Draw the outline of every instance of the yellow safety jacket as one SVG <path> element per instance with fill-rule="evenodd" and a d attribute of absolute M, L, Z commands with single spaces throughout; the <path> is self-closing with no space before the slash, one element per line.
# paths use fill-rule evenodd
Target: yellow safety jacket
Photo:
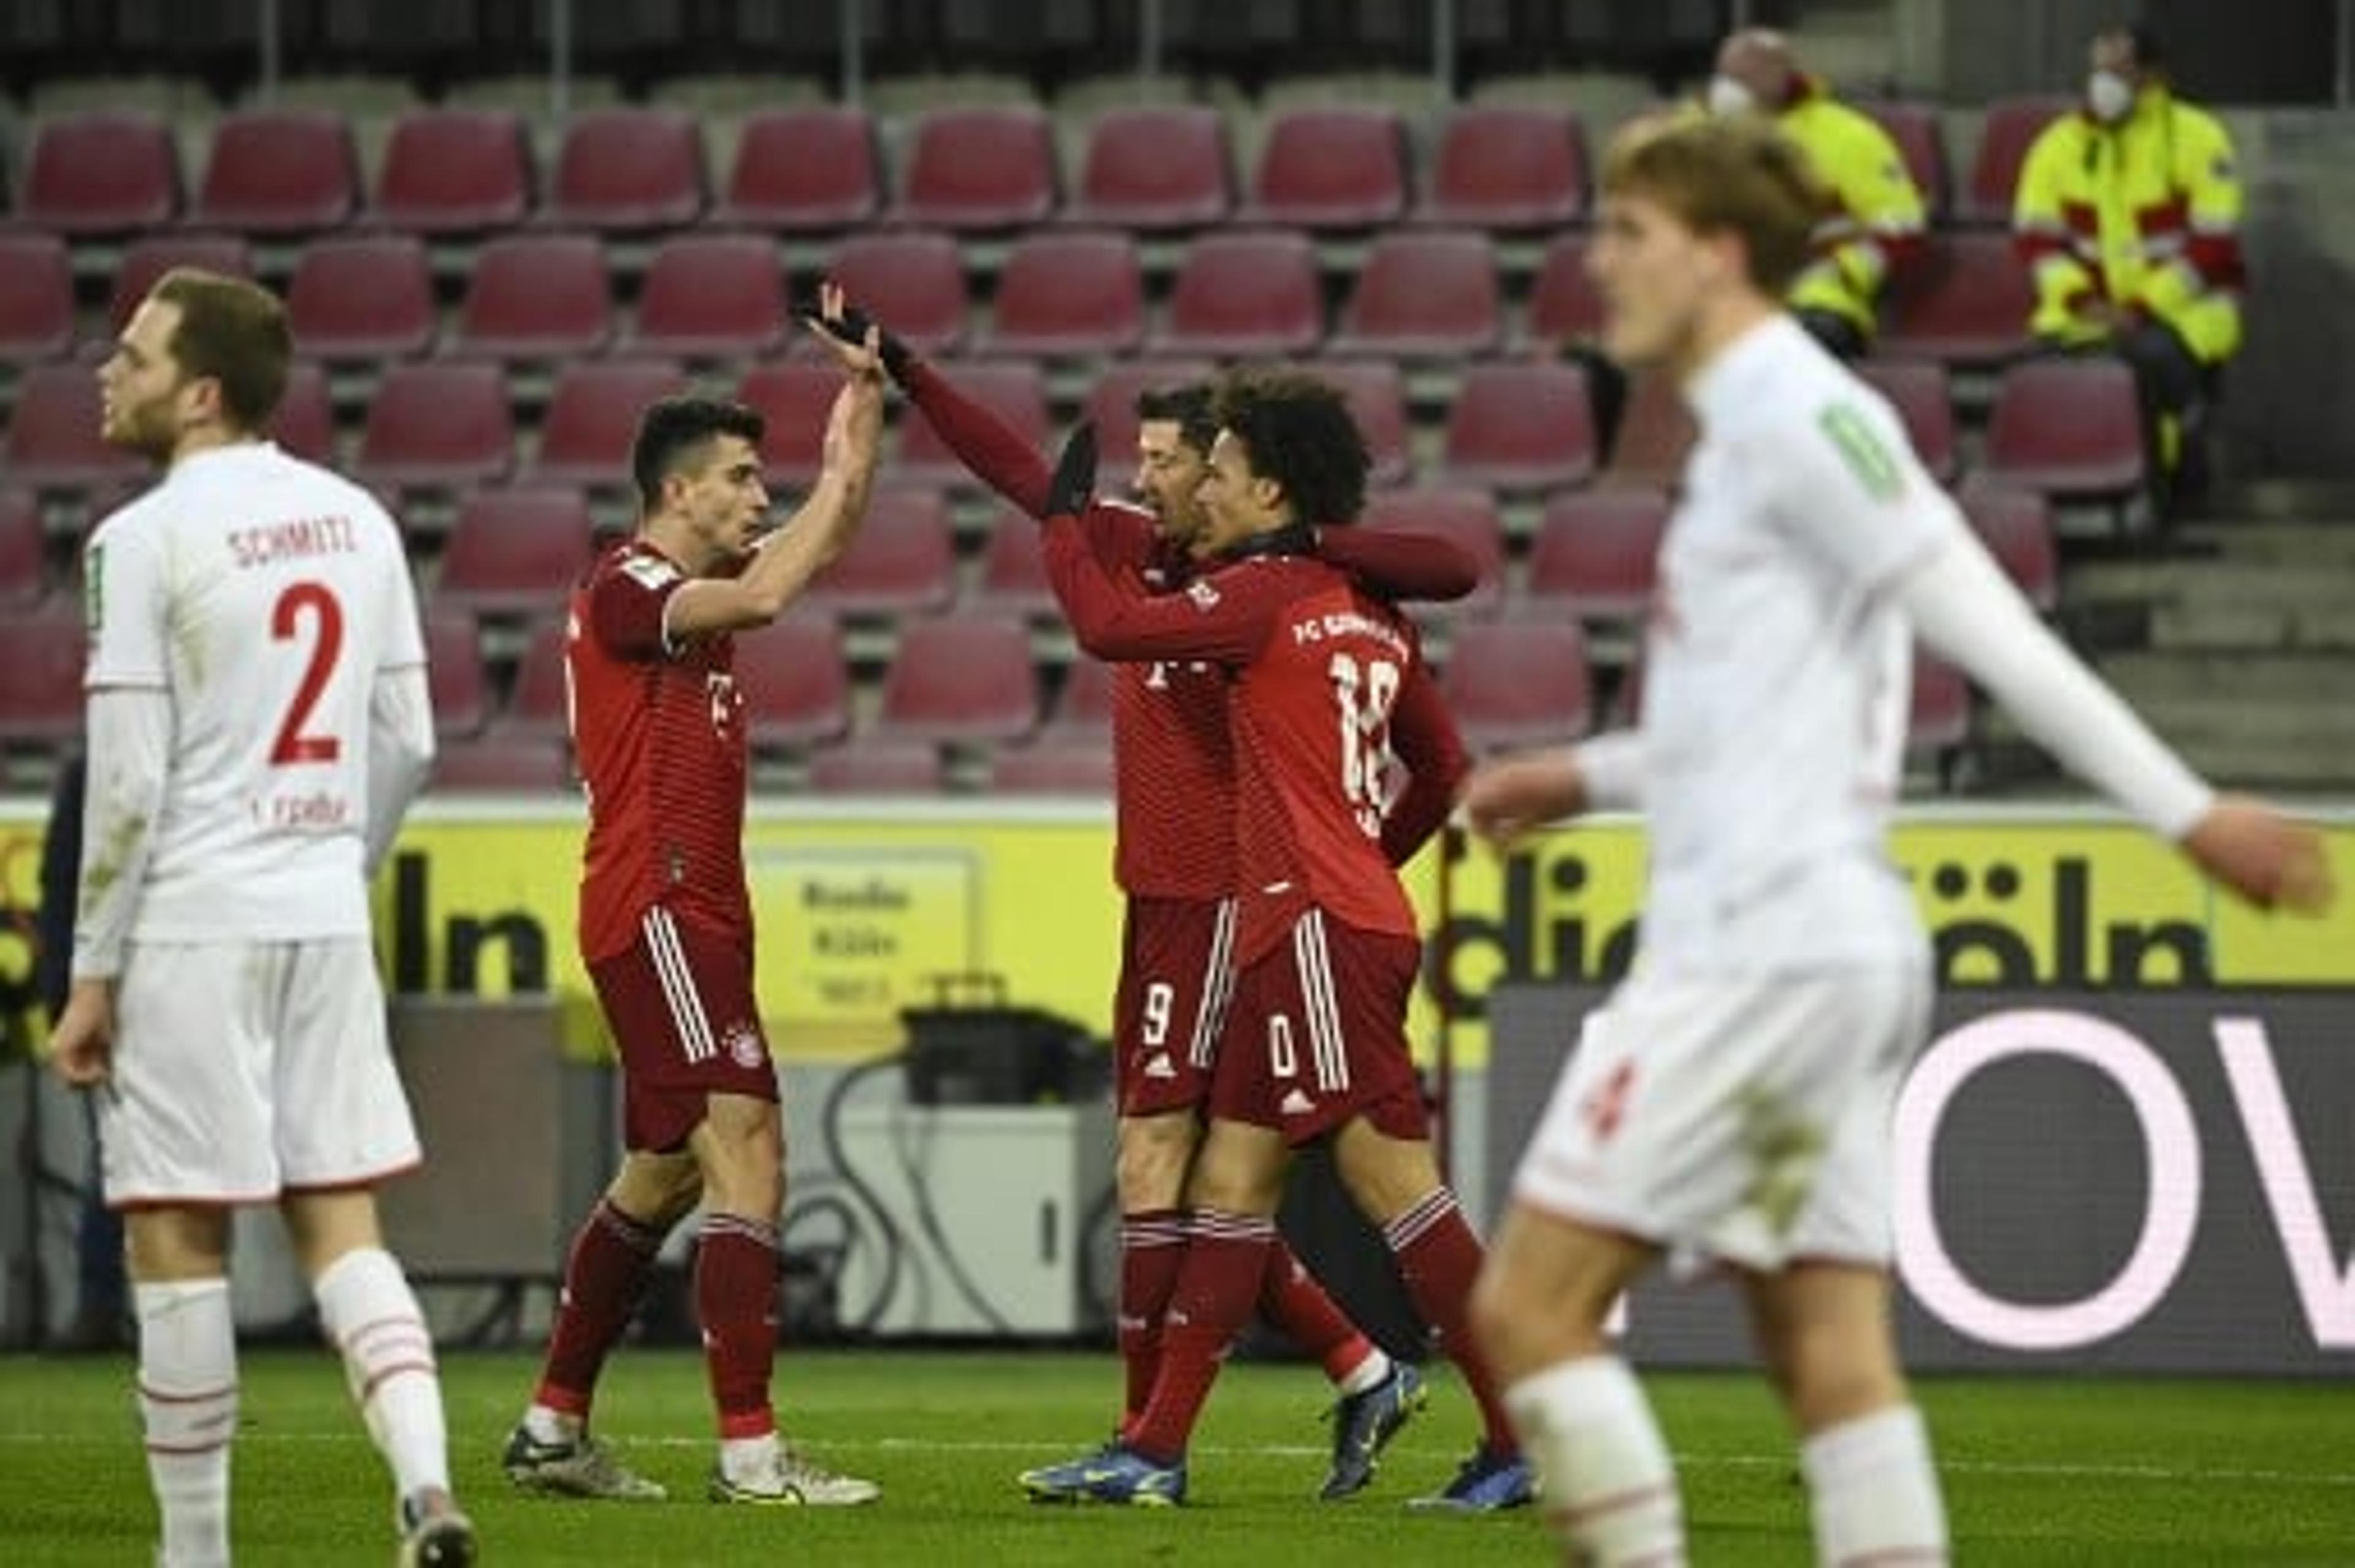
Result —
<path fill-rule="evenodd" d="M 2145 84 L 2126 120 L 2105 127 L 2082 110 L 2062 116 L 2040 134 L 2024 160 L 2015 199 L 2014 228 L 2019 251 L 2034 276 L 2038 302 L 2030 327 L 2038 336 L 2075 345 L 2104 336 L 2074 315 L 2079 303 L 2098 296 L 2147 313 L 2172 326 L 2200 362 L 2216 365 L 2236 352 L 2243 336 L 2239 304 L 2244 271 L 2237 230 L 2244 201 L 2229 135 L 2213 115 L 2176 100 L 2161 83 Z"/>
<path fill-rule="evenodd" d="M 1816 259 L 1794 282 L 1786 299 L 1791 307 L 1829 310 L 1851 320 L 1869 336 L 1875 331 L 1877 302 L 1890 272 L 1920 248 L 1924 229 L 1923 199 L 1893 141 L 1876 121 L 1832 97 L 1813 78 L 1806 78 L 1790 103 L 1777 114 L 1777 127 L 1804 151 L 1826 197 L 1826 211 L 1815 232 Z"/>

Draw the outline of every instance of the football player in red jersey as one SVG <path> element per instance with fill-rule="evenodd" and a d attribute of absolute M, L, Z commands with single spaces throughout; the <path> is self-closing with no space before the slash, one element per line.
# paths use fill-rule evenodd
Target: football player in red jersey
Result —
<path fill-rule="evenodd" d="M 1369 456 L 1338 391 L 1307 376 L 1263 370 L 1230 376 L 1217 392 L 1218 432 L 1199 496 L 1204 519 L 1191 553 L 1203 569 L 1181 592 L 1156 594 L 1105 564 L 1090 535 L 1092 432 L 1078 432 L 1049 488 L 1048 570 L 1083 648 L 1100 657 L 1147 665 L 1208 663 L 1226 677 L 1233 775 L 1234 1000 L 1212 1071 L 1209 1127 L 1187 1179 L 1192 1232 L 1168 1300 L 1156 1378 L 1144 1410 L 1110 1447 L 1023 1477 L 1039 1499 L 1159 1504 L 1183 1500 L 1186 1445 L 1219 1364 L 1256 1300 L 1293 1149 L 1327 1140 L 1345 1187 L 1389 1243 L 1415 1307 L 1465 1374 L 1485 1417 L 1483 1443 L 1435 1505 L 1484 1509 L 1529 1501 L 1531 1479 L 1464 1321 L 1482 1249 L 1438 1172 L 1403 1024 L 1421 955 L 1417 923 L 1395 869 L 1445 818 L 1466 762 L 1410 621 L 1319 552 L 1361 509 Z"/>
<path fill-rule="evenodd" d="M 644 514 L 638 531 L 598 560 L 571 599 L 566 655 L 572 734 L 591 806 L 579 919 L 582 954 L 620 1048 L 625 1093 L 625 1155 L 621 1169 L 575 1240 L 540 1383 L 503 1460 L 517 1486 L 570 1495 L 658 1499 L 662 1488 L 624 1469 L 587 1431 L 596 1377 L 635 1307 L 659 1245 L 674 1223 L 704 1203 L 694 1288 L 721 1441 L 709 1495 L 721 1502 L 857 1505 L 879 1495 L 873 1483 L 829 1473 L 779 1439 L 768 1387 L 776 1340 L 777 1228 L 783 1202 L 783 1133 L 776 1080 L 752 987 L 753 935 L 741 845 L 748 765 L 742 700 L 733 678 L 733 637 L 772 624 L 847 541 L 864 510 L 879 445 L 884 381 L 873 346 L 826 336 L 849 376 L 828 418 L 820 477 L 791 520 L 765 535 L 760 414 L 740 404 L 697 398 L 664 399 L 645 412 L 632 454 Z M 839 313 L 840 294 L 829 289 L 820 309 Z"/>

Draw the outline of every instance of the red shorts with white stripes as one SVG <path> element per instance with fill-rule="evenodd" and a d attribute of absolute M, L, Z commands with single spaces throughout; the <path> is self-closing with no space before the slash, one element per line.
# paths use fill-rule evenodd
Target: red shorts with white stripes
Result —
<path fill-rule="evenodd" d="M 1233 901 L 1141 899 L 1131 899 L 1125 910 L 1122 966 L 1114 1005 L 1115 1097 L 1123 1116 L 1148 1115 L 1199 1106 L 1207 1097 L 1219 1038 L 1233 992 Z"/>
<path fill-rule="evenodd" d="M 1291 1145 L 1309 1142 L 1360 1115 L 1392 1138 L 1427 1139 L 1428 1117 L 1405 1034 L 1407 1006 L 1420 968 L 1421 946 L 1414 937 L 1354 929 L 1311 909 L 1295 923 L 1288 941 L 1268 951 L 1239 975 L 1231 1017 L 1218 1057 L 1210 1102 L 1212 1115 L 1279 1130 Z"/>
<path fill-rule="evenodd" d="M 589 965 L 590 974 L 620 1051 L 624 1086 L 624 1141 L 632 1150 L 667 1152 L 679 1148 L 706 1115 L 706 1096 L 719 1092 L 773 1101 L 779 1098 L 775 1073 L 752 989 L 751 954 L 747 943 L 676 920 L 666 908 L 655 904 L 645 912 L 631 947 Z"/>

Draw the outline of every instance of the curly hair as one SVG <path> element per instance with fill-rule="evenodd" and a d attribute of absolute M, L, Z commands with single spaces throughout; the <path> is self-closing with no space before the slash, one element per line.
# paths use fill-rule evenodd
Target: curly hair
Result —
<path fill-rule="evenodd" d="M 1245 448 L 1253 475 L 1278 483 L 1298 523 L 1327 527 L 1354 522 L 1363 508 L 1371 463 L 1366 443 L 1338 389 L 1308 374 L 1281 368 L 1244 368 L 1230 372 L 1218 385 L 1212 401 L 1220 427 Z"/>

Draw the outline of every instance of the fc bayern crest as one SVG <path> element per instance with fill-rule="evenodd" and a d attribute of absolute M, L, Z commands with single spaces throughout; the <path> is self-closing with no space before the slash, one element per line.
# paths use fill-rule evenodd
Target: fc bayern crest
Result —
<path fill-rule="evenodd" d="M 751 1023 L 740 1020 L 730 1025 L 725 1032 L 726 1046 L 730 1056 L 740 1065 L 748 1069 L 759 1068 L 765 1058 L 759 1031 Z"/>

